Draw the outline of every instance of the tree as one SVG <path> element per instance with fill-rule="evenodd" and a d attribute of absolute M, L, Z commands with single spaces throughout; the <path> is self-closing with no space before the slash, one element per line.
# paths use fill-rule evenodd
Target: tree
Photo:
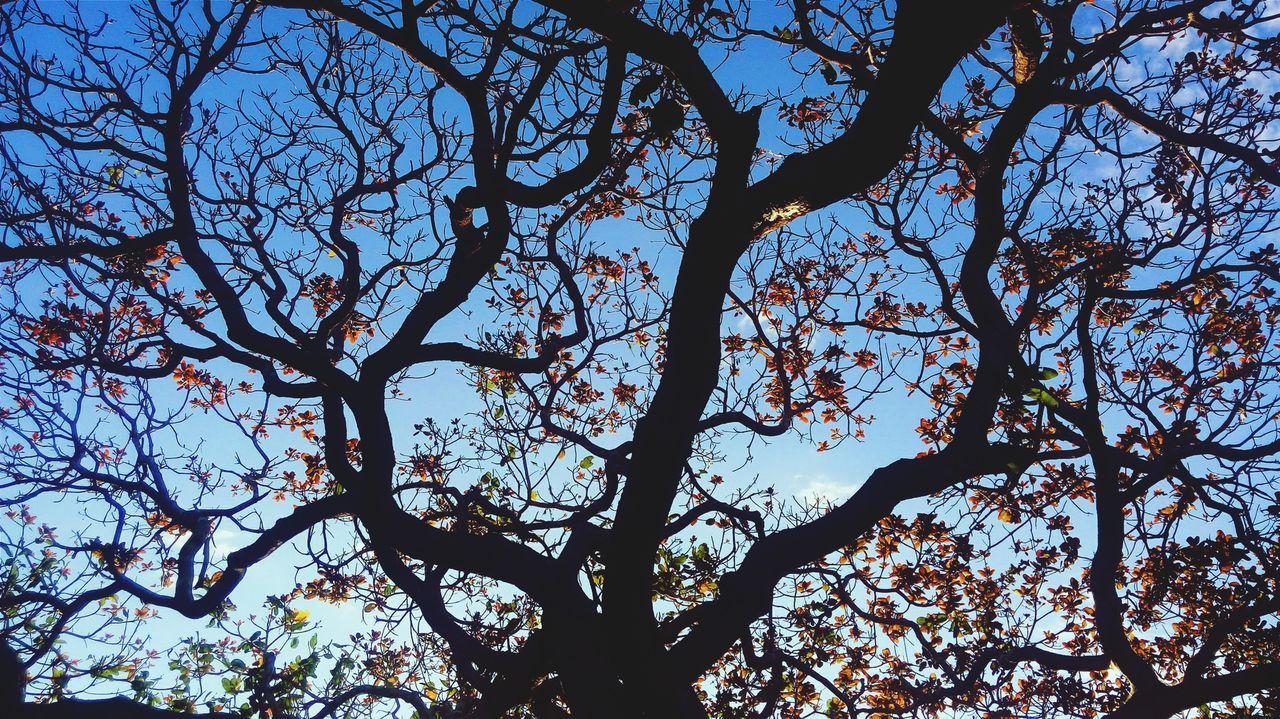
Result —
<path fill-rule="evenodd" d="M 186 2 L 66 7 L 22 0 L 3 5 L 0 62 L 3 498 L 8 569 L 1 594 L 8 708 L 34 717 L 329 716 L 604 717 L 1264 717 L 1280 715 L 1280 408 L 1280 258 L 1274 245 L 1280 178 L 1280 13 L 1263 0 L 985 0 L 974 2 L 847 0 L 522 0 Z M 766 445 L 890 459 L 844 496 L 796 503 L 753 472 Z M 328 604 L 357 608 L 378 628 L 318 633 L 309 613 Z M 146 638 L 177 616 L 208 624 L 169 648 Z M 255 594 L 256 583 L 297 568 L 290 591 Z"/>

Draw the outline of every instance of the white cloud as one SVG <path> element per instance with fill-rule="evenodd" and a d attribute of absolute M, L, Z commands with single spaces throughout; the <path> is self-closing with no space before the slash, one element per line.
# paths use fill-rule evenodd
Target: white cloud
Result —
<path fill-rule="evenodd" d="M 826 504 L 838 504 L 849 498 L 857 490 L 857 485 L 851 483 L 835 481 L 823 473 L 812 477 L 793 494 L 796 498 L 807 504 L 821 503 Z M 803 480 L 803 476 L 797 475 L 795 480 Z"/>
<path fill-rule="evenodd" d="M 231 528 L 218 527 L 214 532 L 211 538 L 211 554 L 216 559 L 223 559 L 230 553 L 241 547 L 241 531 Z"/>

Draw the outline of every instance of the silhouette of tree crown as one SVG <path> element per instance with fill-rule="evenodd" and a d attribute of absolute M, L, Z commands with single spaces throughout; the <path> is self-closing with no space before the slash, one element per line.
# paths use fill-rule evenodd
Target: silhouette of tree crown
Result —
<path fill-rule="evenodd" d="M 1280 8 L 1263 0 L 777 0 L 218 0 L 111 4 L 14 1 L 0 5 L 0 495 L 6 566 L 0 591 L 0 712 L 27 717 L 491 718 L 1280 717 L 1280 316 L 1276 186 L 1280 184 Z M 805 493 L 778 474 L 818 452 L 835 478 Z"/>

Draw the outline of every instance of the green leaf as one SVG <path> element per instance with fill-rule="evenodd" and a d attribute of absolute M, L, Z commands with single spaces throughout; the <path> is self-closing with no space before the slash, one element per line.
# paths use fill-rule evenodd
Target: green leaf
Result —
<path fill-rule="evenodd" d="M 1059 400 L 1046 390 L 1042 388 L 1036 387 L 1028 390 L 1024 395 L 1049 407 L 1055 407 L 1059 406 Z"/>
<path fill-rule="evenodd" d="M 580 461 L 579 466 L 583 470 L 592 468 L 594 462 L 592 457 L 589 456 Z"/>
<path fill-rule="evenodd" d="M 1049 368 L 1041 368 L 1039 375 L 1042 380 L 1050 380 L 1054 379 L 1060 375 L 1055 369 Z"/>

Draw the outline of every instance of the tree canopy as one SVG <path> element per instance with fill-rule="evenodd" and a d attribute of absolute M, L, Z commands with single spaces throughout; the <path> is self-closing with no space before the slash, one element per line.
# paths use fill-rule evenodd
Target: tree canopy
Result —
<path fill-rule="evenodd" d="M 258 0 L 64 4 L 21 0 L 0 4 L 0 523 L 7 568 L 0 579 L 1 713 L 37 717 L 497 718 L 1280 717 L 1280 254 L 1275 247 L 1280 171 L 1280 5 L 1262 0 Z M 829 457 L 836 490 L 798 495 L 779 476 L 800 457 Z"/>

